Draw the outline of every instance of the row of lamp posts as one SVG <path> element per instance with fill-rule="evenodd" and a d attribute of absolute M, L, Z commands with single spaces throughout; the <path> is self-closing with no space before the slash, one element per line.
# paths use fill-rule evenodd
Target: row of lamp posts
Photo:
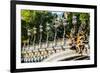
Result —
<path fill-rule="evenodd" d="M 54 27 L 55 29 L 54 44 L 54 47 L 58 46 L 57 45 L 57 29 L 60 24 L 59 19 L 58 19 L 56 20 L 55 21 Z M 63 25 L 64 29 L 63 36 L 63 46 L 65 46 L 66 42 L 65 36 L 66 34 L 66 30 L 65 29 L 67 28 L 65 28 L 67 25 L 67 19 L 63 18 L 62 21 L 63 19 Z M 42 38 L 43 26 L 41 24 L 39 27 L 40 31 L 40 35 L 39 44 L 39 48 L 43 47 L 42 46 Z M 50 26 L 49 25 L 51 24 L 47 23 L 46 26 L 47 26 L 46 29 L 47 33 L 46 42 L 46 46 L 48 49 L 48 41 L 49 35 L 48 31 L 50 30 Z M 34 37 L 33 43 L 34 49 L 36 48 L 35 46 L 36 36 L 37 31 L 36 33 L 37 28 L 33 27 L 33 31 Z M 77 22 L 77 20 L 76 16 L 73 16 L 73 18 L 72 23 L 74 27 Z M 31 30 L 28 30 L 28 35 L 29 39 L 28 43 L 29 41 L 28 48 L 30 48 L 30 42 Z"/>
<path fill-rule="evenodd" d="M 47 23 L 47 28 L 46 26 L 47 34 L 46 42 L 46 46 L 48 49 L 48 46 L 49 42 L 48 44 L 49 33 L 48 33 L 50 29 L 49 25 L 51 24 Z"/>

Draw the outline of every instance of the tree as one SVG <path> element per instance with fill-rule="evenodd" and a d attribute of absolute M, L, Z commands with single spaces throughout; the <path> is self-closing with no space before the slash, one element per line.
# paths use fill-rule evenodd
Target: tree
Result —
<path fill-rule="evenodd" d="M 53 26 L 52 20 L 53 20 L 55 16 L 50 12 L 48 11 L 44 11 L 30 10 L 23 10 L 21 11 L 21 15 L 22 21 L 21 19 L 22 29 L 22 37 L 25 39 L 23 40 L 27 39 L 25 40 L 29 39 L 24 37 L 28 37 L 27 32 L 28 29 L 33 29 L 31 28 L 36 27 L 37 28 L 36 32 L 37 30 L 36 39 L 37 40 L 36 43 L 40 42 L 39 41 L 40 36 L 39 38 L 40 33 L 39 30 L 40 32 L 39 26 L 42 25 L 43 26 L 43 30 L 42 35 L 43 33 L 42 37 L 43 37 L 42 41 L 46 41 L 47 32 L 46 29 L 46 24 L 49 23 L 50 24 L 50 28 L 51 28 L 49 31 L 49 35 L 51 39 L 52 37 L 54 32 L 52 31 L 53 29 L 52 25 Z M 32 37 L 31 42 L 33 39 Z"/>

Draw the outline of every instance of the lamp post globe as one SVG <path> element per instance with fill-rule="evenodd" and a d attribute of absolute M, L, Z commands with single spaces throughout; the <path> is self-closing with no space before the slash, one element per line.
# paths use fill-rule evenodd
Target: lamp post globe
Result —
<path fill-rule="evenodd" d="M 55 34 L 54 41 L 55 47 L 57 44 L 56 40 L 57 34 L 57 28 L 59 25 L 59 21 L 57 21 L 60 19 L 55 20 L 55 26 L 54 24 L 55 30 Z"/>
<path fill-rule="evenodd" d="M 41 43 L 42 39 L 42 35 L 43 29 L 42 30 L 43 26 L 42 25 L 38 26 L 40 27 L 40 35 L 39 44 L 39 48 L 42 48 L 42 44 Z"/>
<path fill-rule="evenodd" d="M 33 42 L 33 46 L 35 50 L 35 46 L 36 34 L 37 33 L 36 30 L 38 28 L 33 27 L 33 36 L 34 34 L 33 38 L 34 36 Z"/>
<path fill-rule="evenodd" d="M 32 30 L 28 29 L 28 34 L 27 32 L 28 38 L 28 51 L 30 48 L 30 41 L 31 31 Z"/>
<path fill-rule="evenodd" d="M 74 14 L 72 19 L 74 19 L 72 21 L 73 25 L 77 24 L 77 18 Z"/>
<path fill-rule="evenodd" d="M 31 31 L 32 30 L 28 29 L 28 33 L 27 33 L 29 37 L 31 35 Z"/>
<path fill-rule="evenodd" d="M 48 40 L 49 36 L 48 31 L 50 30 L 50 26 L 48 25 L 51 25 L 47 23 L 46 26 L 47 24 L 46 31 L 47 29 L 47 33 L 46 44 L 46 48 L 48 48 Z"/>
<path fill-rule="evenodd" d="M 37 28 L 34 27 L 33 30 L 35 35 L 37 33 L 36 30 Z"/>
<path fill-rule="evenodd" d="M 67 44 L 66 43 L 65 37 L 66 33 L 65 27 L 67 24 L 67 19 L 63 18 L 63 25 L 64 29 L 63 38 L 63 45 Z"/>

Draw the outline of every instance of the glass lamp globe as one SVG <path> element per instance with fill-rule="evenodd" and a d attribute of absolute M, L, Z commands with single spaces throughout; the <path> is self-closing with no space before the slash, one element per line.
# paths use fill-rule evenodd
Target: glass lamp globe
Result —
<path fill-rule="evenodd" d="M 33 28 L 34 34 L 36 34 L 36 28 L 35 27 Z"/>
<path fill-rule="evenodd" d="M 31 32 L 30 34 L 31 30 L 28 30 L 28 36 L 32 35 L 31 34 Z"/>
<path fill-rule="evenodd" d="M 72 22 L 74 25 L 77 23 L 77 18 L 74 14 Z"/>
<path fill-rule="evenodd" d="M 45 28 L 48 30 L 50 30 L 50 27 Z"/>
<path fill-rule="evenodd" d="M 78 21 L 74 20 L 71 22 L 75 25 L 77 22 Z"/>
<path fill-rule="evenodd" d="M 47 23 L 47 26 L 51 25 Z"/>
<path fill-rule="evenodd" d="M 73 18 L 74 19 L 78 18 L 74 15 Z"/>
<path fill-rule="evenodd" d="M 40 29 L 41 28 L 44 26 L 40 25 Z"/>
<path fill-rule="evenodd" d="M 40 29 L 40 33 L 41 32 L 44 30 Z"/>
<path fill-rule="evenodd" d="M 34 31 L 34 35 L 35 34 L 38 32 Z"/>

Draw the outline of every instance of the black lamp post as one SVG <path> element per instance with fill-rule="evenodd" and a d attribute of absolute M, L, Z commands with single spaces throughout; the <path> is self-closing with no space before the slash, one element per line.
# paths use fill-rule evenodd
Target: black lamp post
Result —
<path fill-rule="evenodd" d="M 46 45 L 47 49 L 48 47 L 48 40 L 49 36 L 48 32 L 50 29 L 49 25 L 51 25 L 47 23 L 47 28 L 46 26 L 47 34 Z"/>
<path fill-rule="evenodd" d="M 76 28 L 77 20 L 77 16 L 73 15 L 72 23 L 74 27 L 73 28 L 71 32 L 72 32 L 72 33 L 73 38 L 76 34 Z"/>
<path fill-rule="evenodd" d="M 65 35 L 66 35 L 65 27 L 67 24 L 67 20 L 65 19 L 63 19 L 63 24 L 64 28 L 63 39 L 64 44 L 63 45 L 67 44 L 66 43 Z"/>
<path fill-rule="evenodd" d="M 43 28 L 42 30 L 43 26 L 42 25 L 38 26 L 40 27 L 40 37 L 39 44 L 39 48 L 43 47 L 42 46 L 41 42 L 42 40 L 42 36 Z"/>
<path fill-rule="evenodd" d="M 32 30 L 28 29 L 28 34 L 27 32 L 28 36 L 28 49 L 30 49 L 30 41 L 31 31 Z"/>
<path fill-rule="evenodd" d="M 37 32 L 36 31 L 37 28 L 33 27 L 33 33 L 34 37 L 33 44 L 34 49 L 35 49 L 35 45 L 36 35 Z"/>
<path fill-rule="evenodd" d="M 57 44 L 56 40 L 57 41 L 56 39 L 57 35 L 57 28 L 59 25 L 59 19 L 57 20 L 55 20 L 55 26 L 54 24 L 55 29 L 55 33 L 54 40 L 55 45 L 54 46 L 58 45 Z"/>

